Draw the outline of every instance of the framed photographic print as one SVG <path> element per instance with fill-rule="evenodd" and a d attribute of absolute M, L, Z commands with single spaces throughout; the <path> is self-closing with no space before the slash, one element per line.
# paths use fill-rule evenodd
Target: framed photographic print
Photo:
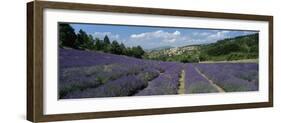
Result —
<path fill-rule="evenodd" d="M 27 120 L 38 122 L 100 118 L 177 113 L 250 108 L 267 107 L 273 107 L 273 16 L 226 13 L 148 8 L 72 3 L 34 1 L 27 4 L 27 95 Z"/>

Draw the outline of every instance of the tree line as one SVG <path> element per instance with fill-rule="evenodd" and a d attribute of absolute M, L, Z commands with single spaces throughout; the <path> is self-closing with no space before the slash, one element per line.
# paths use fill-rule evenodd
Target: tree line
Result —
<path fill-rule="evenodd" d="M 78 33 L 76 34 L 74 29 L 70 25 L 65 23 L 61 23 L 60 25 L 59 23 L 59 45 L 62 49 L 64 47 L 69 47 L 74 49 L 83 50 L 90 50 L 103 51 L 103 52 L 115 54 L 120 55 L 124 55 L 138 58 L 142 58 L 145 52 L 144 51 L 141 46 L 126 47 L 123 43 L 119 43 L 117 40 L 110 41 L 109 37 L 106 34 L 103 40 L 96 37 L 95 38 L 91 35 L 80 29 Z"/>

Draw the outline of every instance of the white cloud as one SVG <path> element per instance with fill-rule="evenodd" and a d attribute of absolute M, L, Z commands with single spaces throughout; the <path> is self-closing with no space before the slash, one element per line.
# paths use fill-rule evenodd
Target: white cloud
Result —
<path fill-rule="evenodd" d="M 258 32 L 252 31 L 243 31 L 243 35 L 247 35 L 256 33 Z"/>
<path fill-rule="evenodd" d="M 102 39 L 105 37 L 106 34 L 108 36 L 110 40 L 117 40 L 121 37 L 117 34 L 114 34 L 110 32 L 95 32 L 91 34 L 94 38 L 96 37 Z"/>
<path fill-rule="evenodd" d="M 145 37 L 146 33 L 142 33 L 140 34 L 133 34 L 129 37 L 134 38 L 141 38 Z"/>
<path fill-rule="evenodd" d="M 211 34 L 212 33 L 204 32 L 193 32 L 192 35 L 195 36 L 207 36 Z"/>
<path fill-rule="evenodd" d="M 224 31 L 226 30 L 222 31 L 218 31 L 208 36 L 207 37 L 206 39 L 210 41 L 213 41 L 211 40 L 215 41 L 226 38 L 228 38 L 228 33 L 229 35 L 230 31 Z"/>
<path fill-rule="evenodd" d="M 176 35 L 180 35 L 182 34 L 178 31 L 176 31 L 172 34 Z"/>
<path fill-rule="evenodd" d="M 211 30 L 207 32 L 193 32 L 192 34 L 192 38 L 191 42 L 202 43 L 212 43 L 217 41 L 220 40 L 227 38 L 231 38 L 229 37 L 235 33 L 234 31 L 224 30 Z"/>
<path fill-rule="evenodd" d="M 169 39 L 164 41 L 167 42 L 172 43 L 176 41 L 176 39 Z"/>
<path fill-rule="evenodd" d="M 141 33 L 137 34 L 132 34 L 130 37 L 132 41 L 159 41 L 169 43 L 173 43 L 179 41 L 186 40 L 187 38 L 186 36 L 182 36 L 180 31 L 168 32 L 166 32 L 162 30 L 157 30 L 157 31 Z"/>
<path fill-rule="evenodd" d="M 212 43 L 222 39 L 229 38 L 235 35 L 238 32 L 226 30 L 215 30 L 201 31 L 184 34 L 179 31 L 169 32 L 161 30 L 157 30 L 157 31 L 134 34 L 130 35 L 129 40 L 131 42 L 135 44 L 141 45 L 145 45 L 147 47 L 151 47 L 156 45 L 169 46 L 175 46 L 173 47 L 188 45 L 195 44 L 208 43 Z M 245 32 L 245 34 L 248 33 L 250 32 Z"/>

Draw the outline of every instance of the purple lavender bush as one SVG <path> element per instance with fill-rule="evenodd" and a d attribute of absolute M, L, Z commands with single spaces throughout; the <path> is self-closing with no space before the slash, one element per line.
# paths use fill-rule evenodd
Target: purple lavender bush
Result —
<path fill-rule="evenodd" d="M 196 63 L 190 64 L 192 63 L 167 62 L 139 59 L 121 55 L 117 55 L 94 51 L 85 51 L 70 49 L 59 49 L 59 79 L 58 86 L 60 99 L 88 98 L 103 97 L 137 96 L 160 95 L 169 95 L 178 94 L 178 91 L 180 84 L 179 80 L 184 69 L 185 75 L 185 94 L 194 93 L 213 93 L 218 91 L 208 80 L 212 80 L 215 84 L 219 86 L 227 92 L 248 91 L 258 91 L 258 64 L 250 63 L 208 63 L 200 64 Z M 207 78 L 204 77 L 200 74 L 204 74 Z"/>
<path fill-rule="evenodd" d="M 64 96 L 68 93 L 72 91 L 79 90 L 83 91 L 85 89 L 90 88 L 94 88 L 98 86 L 108 82 L 109 81 L 115 80 L 125 75 L 132 75 L 136 74 L 141 71 L 141 67 L 136 66 L 132 65 L 131 66 L 127 65 L 126 66 L 121 64 L 111 64 L 109 65 L 100 65 L 85 67 L 61 68 L 60 73 L 59 81 L 60 79 L 59 88 L 59 93 L 60 97 Z"/>
<path fill-rule="evenodd" d="M 105 97 L 116 96 L 110 93 L 116 93 L 117 96 L 129 96 L 135 94 L 141 87 L 141 89 L 147 86 L 147 82 L 157 77 L 160 73 L 158 69 L 154 68 L 155 62 L 153 61 L 149 61 L 145 62 L 141 60 L 124 56 L 121 56 L 103 53 L 89 51 L 85 51 L 67 50 L 63 49 L 63 53 L 70 55 L 63 55 L 62 58 L 71 59 L 67 57 L 74 57 L 73 54 L 77 55 L 76 58 L 85 59 L 84 63 L 80 62 L 76 64 L 71 62 L 67 60 L 60 60 L 59 79 L 59 98 L 65 99 L 74 98 L 99 97 Z M 103 89 L 104 94 L 99 93 L 93 94 L 87 94 L 91 92 L 96 92 L 95 89 Z M 114 89 L 113 90 L 114 86 L 123 88 L 122 90 L 118 89 Z M 106 64 L 100 59 L 112 59 L 110 60 L 106 60 Z M 93 61 L 96 59 L 101 61 Z M 138 83 L 143 83 L 139 86 Z M 75 52 L 72 54 L 68 52 Z M 127 87 L 121 87 L 125 85 Z M 123 60 L 126 59 L 126 62 Z M 85 62 L 88 60 L 89 62 Z M 78 54 L 81 53 L 81 55 Z"/>
<path fill-rule="evenodd" d="M 147 83 L 139 78 L 133 75 L 129 75 L 131 76 L 124 76 L 116 80 L 112 81 L 109 82 L 96 88 L 91 88 L 81 91 L 76 91 L 68 93 L 64 98 L 72 99 L 75 98 L 83 98 L 102 97 L 114 97 L 125 96 L 129 96 L 135 93 L 135 91 L 136 91 L 143 88 L 147 86 Z"/>
<path fill-rule="evenodd" d="M 137 96 L 156 95 L 166 95 L 177 94 L 178 87 L 179 83 L 179 79 L 180 71 L 182 67 L 181 64 L 171 63 L 162 63 L 163 67 L 164 69 L 165 67 L 165 72 L 160 74 L 157 78 L 149 82 L 147 87 L 139 92 L 140 93 L 134 94 Z"/>
<path fill-rule="evenodd" d="M 197 64 L 195 65 L 198 69 L 226 91 L 228 92 L 245 91 L 257 91 L 258 89 L 258 64 L 252 63 L 217 63 L 215 64 L 211 63 L 209 64 Z"/>
<path fill-rule="evenodd" d="M 194 68 L 192 64 L 188 64 L 187 66 L 186 64 L 185 73 L 185 85 L 186 85 L 185 89 L 185 93 L 211 93 L 218 92 L 218 90 L 212 86 L 208 80 L 198 73 L 195 68 Z"/>

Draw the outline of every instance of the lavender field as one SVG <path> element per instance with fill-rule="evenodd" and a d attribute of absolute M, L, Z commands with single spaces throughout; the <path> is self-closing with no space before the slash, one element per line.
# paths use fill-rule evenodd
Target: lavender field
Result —
<path fill-rule="evenodd" d="M 216 93 L 233 92 L 258 91 L 258 64 L 254 63 L 191 63 L 169 62 L 146 60 L 134 58 L 126 56 L 110 54 L 96 51 L 86 51 L 70 49 L 65 49 L 59 48 L 59 81 L 58 85 L 59 89 L 59 99 L 91 98 L 100 97 L 110 97 L 133 96 L 164 95 L 186 94 L 197 93 Z"/>

